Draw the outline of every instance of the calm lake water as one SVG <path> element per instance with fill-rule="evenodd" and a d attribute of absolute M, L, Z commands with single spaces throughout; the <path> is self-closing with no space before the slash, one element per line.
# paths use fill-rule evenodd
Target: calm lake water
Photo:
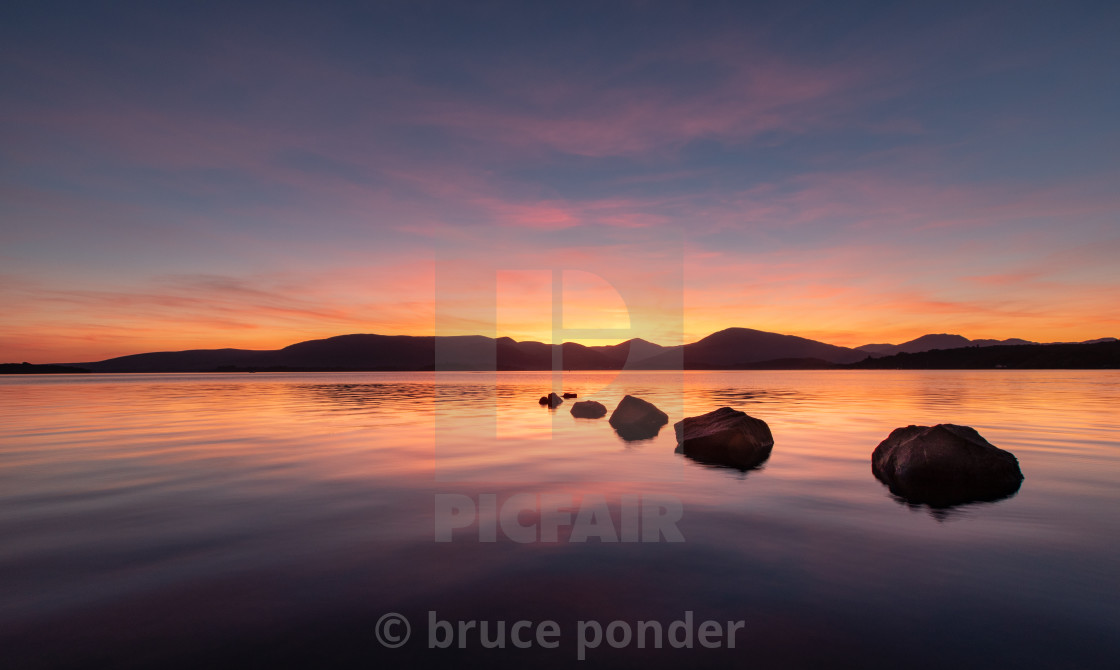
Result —
<path fill-rule="evenodd" d="M 0 378 L 0 667 L 567 667 L 576 664 L 580 622 L 643 621 L 744 621 L 733 648 L 637 648 L 636 644 L 585 649 L 585 667 L 890 668 L 1115 667 L 1120 653 L 1120 384 L 1115 371 L 753 371 L 743 372 L 543 373 L 424 373 L 18 376 Z M 936 511 L 897 500 L 871 475 L 870 453 L 896 426 L 964 423 L 1017 456 L 1026 479 L 1015 497 Z M 569 497 L 573 511 L 602 504 L 621 537 L 630 500 L 679 503 L 681 542 L 574 542 L 563 527 L 556 542 L 481 541 L 479 524 L 454 530 L 450 543 L 434 541 L 436 495 L 482 503 L 490 493 L 500 506 L 516 495 Z M 767 421 L 776 439 L 764 467 L 749 472 L 705 466 L 674 452 L 673 422 L 727 405 Z M 470 631 L 464 648 L 429 649 L 429 611 L 445 621 L 557 621 L 559 648 L 485 649 Z M 626 442 L 603 420 L 576 420 L 568 402 L 553 411 L 536 403 L 550 388 L 614 406 L 627 392 L 648 399 L 670 414 L 670 423 L 651 441 Z M 391 611 L 410 619 L 412 638 L 394 650 L 378 643 L 378 620 Z M 530 509 L 516 518 L 527 526 L 541 520 Z"/>

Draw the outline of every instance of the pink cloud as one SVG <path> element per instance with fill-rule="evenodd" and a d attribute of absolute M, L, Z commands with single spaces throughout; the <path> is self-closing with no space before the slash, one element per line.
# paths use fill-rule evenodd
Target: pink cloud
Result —
<path fill-rule="evenodd" d="M 753 53 L 692 53 L 694 60 L 729 72 L 705 90 L 684 95 L 664 87 L 612 84 L 625 78 L 625 70 L 645 64 L 644 60 L 619 66 L 618 71 L 604 73 L 599 77 L 559 84 L 552 82 L 542 85 L 532 80 L 537 74 L 513 71 L 489 73 L 490 86 L 503 92 L 501 98 L 525 101 L 525 106 L 498 105 L 457 100 L 419 110 L 418 120 L 437 126 L 449 128 L 492 143 L 515 145 L 522 148 L 541 147 L 584 156 L 607 156 L 633 154 L 678 146 L 691 140 L 708 137 L 743 140 L 771 131 L 800 132 L 826 123 L 835 113 L 848 109 L 853 102 L 848 95 L 865 73 L 849 66 L 799 67 Z"/>

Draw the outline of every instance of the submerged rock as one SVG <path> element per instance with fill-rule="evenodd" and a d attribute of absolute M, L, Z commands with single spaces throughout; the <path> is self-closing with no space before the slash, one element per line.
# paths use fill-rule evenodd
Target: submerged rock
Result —
<path fill-rule="evenodd" d="M 579 418 L 597 419 L 606 415 L 607 411 L 606 407 L 600 403 L 596 401 L 587 400 L 574 403 L 570 411 L 573 416 Z"/>
<path fill-rule="evenodd" d="M 553 392 L 546 396 L 542 396 L 539 400 L 539 405 L 546 405 L 553 408 L 558 406 L 563 403 L 563 399 L 560 396 Z"/>
<path fill-rule="evenodd" d="M 578 397 L 576 393 L 572 392 L 566 392 L 562 394 L 563 399 L 567 399 L 574 398 Z"/>
<path fill-rule="evenodd" d="M 951 424 L 939 424 L 931 427 L 914 425 L 895 429 L 872 453 L 872 473 L 897 496 L 912 504 L 924 504 L 936 508 L 1005 498 L 1017 493 L 1024 478 L 1015 455 L 991 444 L 971 427 Z"/>
<path fill-rule="evenodd" d="M 610 424 L 622 438 L 628 441 L 651 439 L 659 433 L 661 427 L 668 422 L 668 415 L 649 402 L 637 397 L 626 395 L 619 403 L 609 419 Z"/>
<path fill-rule="evenodd" d="M 759 466 L 769 458 L 774 442 L 772 434 L 766 422 L 729 407 L 723 407 L 706 414 L 694 417 L 687 417 L 674 425 L 678 443 L 678 451 L 698 461 L 748 470 Z"/>

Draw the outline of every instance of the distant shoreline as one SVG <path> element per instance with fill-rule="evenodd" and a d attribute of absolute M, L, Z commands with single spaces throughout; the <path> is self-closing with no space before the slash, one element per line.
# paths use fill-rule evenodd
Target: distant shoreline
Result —
<path fill-rule="evenodd" d="M 557 359 L 569 370 L 796 370 L 925 369 L 1120 369 L 1120 340 L 1078 343 L 969 345 L 884 355 L 842 348 L 797 337 L 743 329 L 727 329 L 691 344 L 666 347 L 635 339 L 615 345 L 592 347 L 571 343 L 556 345 L 472 336 L 442 338 L 356 334 L 303 342 L 273 351 L 222 349 L 136 354 L 97 362 L 42 365 L 11 363 L 0 365 L 0 374 L 113 373 L 150 372 L 154 373 L 357 372 L 456 371 L 552 371 Z"/>
<path fill-rule="evenodd" d="M 783 371 L 935 370 L 957 371 L 980 370 L 1107 370 L 1120 369 L 1120 365 L 1115 360 L 1099 361 L 1076 359 L 1063 364 L 1045 359 L 1022 357 L 1002 363 L 992 363 L 989 356 L 967 356 L 953 355 L 954 350 L 937 350 L 918 354 L 902 354 L 850 364 L 835 364 L 812 360 L 801 361 L 785 359 L 778 361 L 720 367 L 698 366 L 684 366 L 677 368 L 631 367 L 611 368 L 569 368 L 563 372 L 671 372 L 676 371 L 699 372 Z M 271 373 L 350 373 L 371 372 L 392 373 L 415 372 L 553 372 L 554 368 L 519 368 L 491 369 L 462 367 L 434 368 L 377 367 L 373 368 L 351 367 L 292 367 L 278 366 L 265 368 L 239 367 L 227 367 L 211 369 L 92 370 L 70 366 L 20 364 L 0 364 L 0 374 L 9 375 L 75 374 L 90 375 L 125 374 L 205 374 L 209 375 Z"/>
<path fill-rule="evenodd" d="M 34 364 L 23 362 L 25 363 L 10 363 L 0 364 L 0 374 L 88 374 L 93 372 L 92 370 L 75 366 Z"/>

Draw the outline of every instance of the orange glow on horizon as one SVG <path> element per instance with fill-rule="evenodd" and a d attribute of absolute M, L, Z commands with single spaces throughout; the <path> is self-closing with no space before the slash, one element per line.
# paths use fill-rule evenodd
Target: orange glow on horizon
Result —
<path fill-rule="evenodd" d="M 237 279 L 205 276 L 173 278 L 142 291 L 104 288 L 65 291 L 48 285 L 4 286 L 7 319 L 0 323 L 0 362 L 80 363 L 145 352 L 219 348 L 278 349 L 297 342 L 353 333 L 396 335 L 475 334 L 545 342 L 552 340 L 552 269 L 503 271 L 498 275 L 497 316 L 435 325 L 433 263 L 427 259 L 369 268 L 342 269 L 311 276 L 268 276 Z M 1040 342 L 1088 340 L 1115 335 L 1120 326 L 1112 293 L 1093 286 L 1080 291 L 1048 289 L 1043 306 L 992 297 L 989 279 L 975 292 L 948 299 L 915 292 L 830 279 L 838 271 L 822 264 L 811 271 L 785 272 L 782 267 L 747 266 L 737 269 L 727 258 L 699 259 L 688 267 L 683 295 L 684 313 L 661 307 L 656 293 L 641 297 L 642 318 L 634 322 L 619 291 L 595 274 L 564 271 L 564 327 L 612 329 L 618 336 L 565 336 L 564 340 L 590 345 L 613 344 L 635 336 L 664 345 L 692 342 L 727 327 L 743 327 L 804 337 L 836 345 L 853 347 L 871 343 L 901 343 L 929 333 L 956 333 L 972 339 L 1016 337 Z M 494 291 L 492 287 L 464 287 L 465 314 L 478 290 Z M 725 279 L 737 272 L 748 280 L 730 284 Z"/>

